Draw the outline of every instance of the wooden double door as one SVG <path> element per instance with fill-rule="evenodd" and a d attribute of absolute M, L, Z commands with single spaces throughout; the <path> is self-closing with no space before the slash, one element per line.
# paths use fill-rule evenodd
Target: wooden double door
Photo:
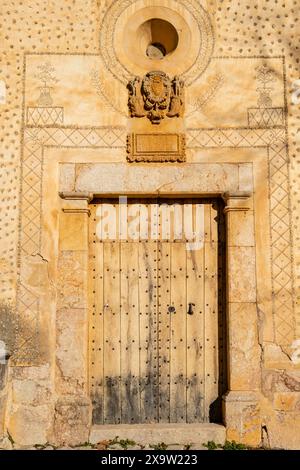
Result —
<path fill-rule="evenodd" d="M 224 239 L 222 207 L 218 200 L 156 199 L 100 200 L 91 205 L 90 233 L 90 390 L 93 406 L 93 424 L 141 423 L 188 423 L 218 421 L 220 416 L 220 398 L 226 387 L 225 366 L 224 278 Z"/>

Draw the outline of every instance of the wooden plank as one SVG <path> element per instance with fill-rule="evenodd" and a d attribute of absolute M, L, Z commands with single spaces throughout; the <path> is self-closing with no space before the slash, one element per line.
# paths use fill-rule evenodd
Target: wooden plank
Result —
<path fill-rule="evenodd" d="M 92 420 L 94 424 L 103 424 L 103 245 L 96 236 L 96 224 L 99 223 L 99 219 L 96 215 L 96 205 L 91 206 L 91 214 L 89 228 L 89 306 L 90 316 L 89 329 L 90 355 L 89 368 L 90 366 L 89 381 L 93 409 L 92 414 Z"/>
<path fill-rule="evenodd" d="M 170 347 L 171 355 L 170 388 L 170 422 L 177 423 L 186 422 L 186 318 L 187 314 L 186 309 L 186 244 L 181 241 L 176 243 L 171 243 L 171 303 L 175 308 L 176 312 L 170 314 L 171 318 L 171 343 Z"/>
<path fill-rule="evenodd" d="M 211 241 L 211 221 L 210 204 L 204 204 L 204 241 L 207 242 Z"/>
<path fill-rule="evenodd" d="M 120 262 L 121 276 L 120 283 L 121 301 L 120 305 L 121 311 L 121 389 L 121 423 L 138 423 L 140 414 L 139 367 L 139 318 L 138 273 L 138 243 L 132 242 L 124 242 L 120 244 Z"/>
<path fill-rule="evenodd" d="M 141 423 L 155 423 L 158 419 L 157 386 L 158 379 L 157 374 L 157 270 L 157 242 L 145 242 L 139 242 L 139 282 L 138 286 L 139 292 L 140 336 L 140 419 Z"/>
<path fill-rule="evenodd" d="M 218 243 L 218 221 L 219 217 L 218 210 L 218 206 L 216 202 L 215 202 L 210 205 L 210 225 L 211 237 L 211 241 L 214 242 Z"/>
<path fill-rule="evenodd" d="M 172 226 L 172 222 L 173 214 L 172 216 L 173 204 L 168 200 L 163 200 L 165 201 L 160 201 L 159 208 L 159 240 L 161 241 L 166 240 L 170 241 L 169 240 L 173 238 L 173 233 L 174 231 Z"/>
<path fill-rule="evenodd" d="M 116 424 L 121 422 L 120 384 L 120 288 L 119 255 L 119 243 L 107 241 L 103 243 L 104 261 L 104 381 L 104 424 Z"/>
<path fill-rule="evenodd" d="M 217 346 L 218 342 L 218 314 L 217 269 L 217 241 L 212 241 L 212 234 L 215 238 L 215 229 L 214 224 L 218 224 L 214 219 L 215 212 L 211 209 L 211 204 L 207 204 L 205 208 L 205 220 L 209 219 L 210 227 L 211 226 L 209 240 L 205 241 L 205 251 L 204 255 L 205 263 L 205 347 L 205 368 L 204 372 L 205 376 L 205 421 L 209 421 L 210 415 L 213 411 L 214 403 L 218 396 L 218 385 L 217 381 L 218 373 L 218 350 Z"/>
<path fill-rule="evenodd" d="M 220 402 L 222 396 L 227 390 L 227 342 L 226 340 L 227 336 L 226 305 L 226 234 L 225 218 L 224 216 L 222 204 L 218 200 L 218 276 L 217 280 L 218 300 L 218 358 L 219 368 L 218 372 L 219 392 Z M 220 404 L 217 420 L 220 422 L 222 418 L 222 408 Z"/>
<path fill-rule="evenodd" d="M 95 250 L 96 237 L 95 234 L 96 219 L 95 212 L 95 204 L 90 207 L 91 214 L 89 222 L 89 249 L 88 288 L 89 322 L 89 389 L 92 399 L 93 408 L 97 406 L 96 399 L 95 378 L 94 367 L 95 363 L 95 359 L 97 355 L 95 351 L 95 323 L 96 325 L 95 303 L 96 275 Z"/>
<path fill-rule="evenodd" d="M 103 244 L 99 242 L 95 244 L 95 252 L 96 280 L 94 304 L 94 311 L 95 321 L 92 326 L 94 339 L 95 343 L 93 344 L 94 354 L 94 358 L 92 359 L 93 375 L 95 379 L 96 396 L 97 404 L 97 411 L 92 415 L 96 422 L 103 422 L 103 365 L 104 361 L 103 354 L 103 291 Z"/>
<path fill-rule="evenodd" d="M 188 312 L 190 302 L 193 313 L 187 316 L 187 423 L 201 422 L 204 418 L 204 379 L 203 375 L 204 365 L 204 245 L 195 250 L 187 251 L 187 304 L 186 308 Z"/>
<path fill-rule="evenodd" d="M 170 342 L 171 320 L 171 313 L 168 311 L 171 303 L 171 287 L 170 272 L 171 254 L 170 249 L 171 243 L 167 242 L 159 242 L 158 245 L 158 349 L 159 385 L 159 422 L 170 422 Z"/>

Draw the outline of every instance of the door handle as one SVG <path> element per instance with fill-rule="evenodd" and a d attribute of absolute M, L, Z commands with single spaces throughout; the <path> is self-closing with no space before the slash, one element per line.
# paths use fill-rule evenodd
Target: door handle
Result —
<path fill-rule="evenodd" d="M 192 315 L 193 315 L 194 311 L 193 313 L 193 308 L 195 305 L 194 303 L 190 303 L 188 304 L 189 306 L 187 313 L 187 314 Z"/>

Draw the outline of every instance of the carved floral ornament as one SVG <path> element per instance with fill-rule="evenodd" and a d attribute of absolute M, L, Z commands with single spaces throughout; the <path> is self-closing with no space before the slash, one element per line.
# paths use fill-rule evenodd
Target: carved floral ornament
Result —
<path fill-rule="evenodd" d="M 146 117 L 154 124 L 159 124 L 166 116 L 170 118 L 175 117 L 182 117 L 184 112 L 184 83 L 177 75 L 171 80 L 168 75 L 160 71 L 151 71 L 142 78 L 138 77 L 133 78 L 127 85 L 129 92 L 128 106 L 131 117 Z"/>

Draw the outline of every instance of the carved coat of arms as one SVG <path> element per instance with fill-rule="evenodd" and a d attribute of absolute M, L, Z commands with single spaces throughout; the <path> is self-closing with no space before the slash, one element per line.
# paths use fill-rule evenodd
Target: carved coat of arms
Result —
<path fill-rule="evenodd" d="M 184 83 L 177 75 L 171 80 L 165 72 L 157 71 L 153 71 L 146 74 L 143 78 L 136 77 L 128 83 L 129 95 L 128 105 L 131 117 L 146 117 L 154 124 L 159 124 L 161 120 L 166 117 L 182 117 L 184 110 Z"/>

